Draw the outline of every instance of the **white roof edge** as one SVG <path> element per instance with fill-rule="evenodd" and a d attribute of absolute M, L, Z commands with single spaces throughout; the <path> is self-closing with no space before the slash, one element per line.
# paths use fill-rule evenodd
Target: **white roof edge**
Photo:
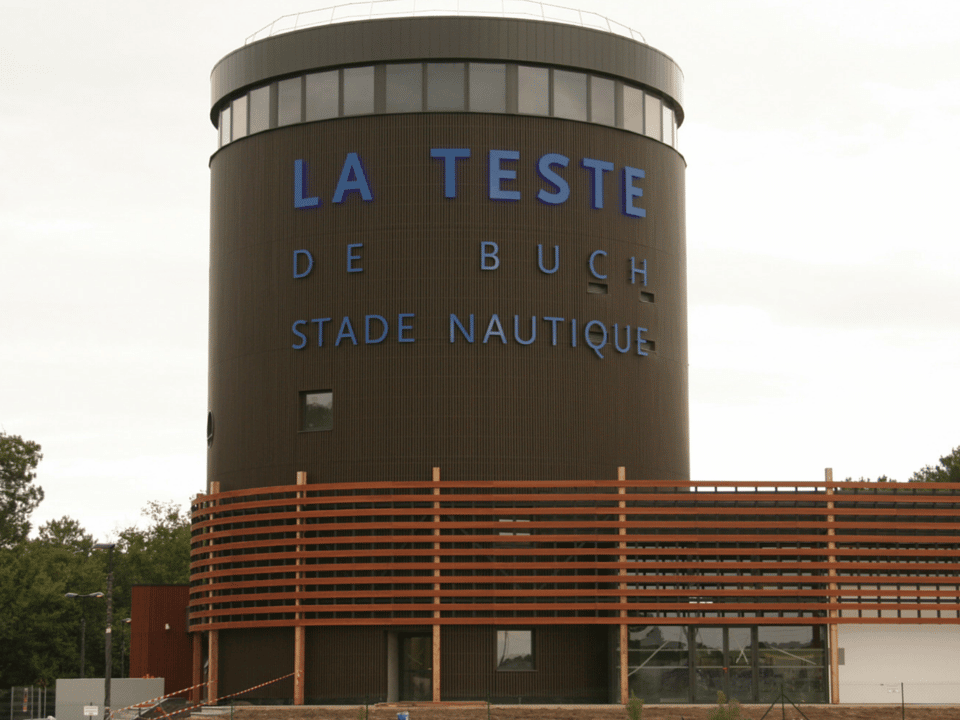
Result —
<path fill-rule="evenodd" d="M 567 24 L 595 29 L 626 37 L 647 44 L 643 35 L 627 26 L 590 11 L 533 0 L 356 0 L 352 2 L 335 4 L 312 10 L 281 16 L 246 38 L 244 45 L 277 35 L 311 27 L 371 19 L 434 16 L 477 16 L 528 19 Z"/>

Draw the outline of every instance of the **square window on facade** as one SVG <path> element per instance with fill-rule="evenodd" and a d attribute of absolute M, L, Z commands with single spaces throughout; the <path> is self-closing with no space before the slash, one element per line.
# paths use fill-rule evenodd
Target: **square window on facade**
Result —
<path fill-rule="evenodd" d="M 332 402 L 332 391 L 325 390 L 321 391 L 305 391 L 300 393 L 300 430 L 308 432 L 313 431 L 328 431 L 333 429 Z"/>
<path fill-rule="evenodd" d="M 497 630 L 497 671 L 535 671 L 534 635 L 533 630 Z"/>

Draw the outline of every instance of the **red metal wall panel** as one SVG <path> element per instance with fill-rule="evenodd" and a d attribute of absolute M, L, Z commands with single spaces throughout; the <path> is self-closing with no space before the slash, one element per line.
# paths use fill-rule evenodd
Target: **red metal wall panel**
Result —
<path fill-rule="evenodd" d="M 192 652 L 192 639 L 187 627 L 187 608 L 189 600 L 189 585 L 140 585 L 132 587 L 132 599 L 130 633 L 130 677 L 161 677 L 165 679 L 164 690 L 166 695 L 191 686 Z"/>

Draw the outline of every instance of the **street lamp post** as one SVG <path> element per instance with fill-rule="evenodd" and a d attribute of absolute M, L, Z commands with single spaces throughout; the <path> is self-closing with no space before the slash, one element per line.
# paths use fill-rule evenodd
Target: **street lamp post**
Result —
<path fill-rule="evenodd" d="M 80 658 L 80 669 L 79 676 L 81 679 L 85 678 L 85 636 L 86 632 L 85 619 L 85 603 L 81 603 L 82 612 L 81 617 L 81 635 Z M 67 599 L 78 599 L 82 600 L 93 599 L 100 599 L 104 597 L 103 592 L 98 592 L 87 594 L 81 594 L 71 592 L 64 594 Z"/>
<path fill-rule="evenodd" d="M 112 619 L 113 605 L 112 601 L 113 579 L 113 551 L 116 543 L 98 543 L 94 545 L 94 549 L 103 549 L 108 551 L 108 564 L 106 606 L 105 652 L 104 712 L 102 720 L 109 720 L 110 715 L 112 663 Z"/>

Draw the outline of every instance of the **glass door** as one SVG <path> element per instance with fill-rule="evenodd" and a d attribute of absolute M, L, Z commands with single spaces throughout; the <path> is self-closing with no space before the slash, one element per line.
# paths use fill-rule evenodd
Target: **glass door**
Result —
<path fill-rule="evenodd" d="M 724 658 L 724 642 L 725 628 L 703 627 L 693 627 L 694 670 L 694 702 L 711 704 L 716 703 L 718 690 L 726 693 L 726 671 L 727 667 Z"/>
<path fill-rule="evenodd" d="M 694 671 L 695 675 L 694 690 L 695 702 L 711 704 L 717 702 L 717 693 L 722 691 L 728 700 L 736 699 L 742 702 L 754 702 L 756 694 L 753 631 L 748 627 L 713 628 L 707 627 L 693 627 L 695 659 Z"/>
<path fill-rule="evenodd" d="M 432 701 L 432 637 L 428 634 L 407 634 L 399 636 L 399 651 L 400 655 L 399 670 L 400 679 L 399 686 L 400 701 Z"/>

